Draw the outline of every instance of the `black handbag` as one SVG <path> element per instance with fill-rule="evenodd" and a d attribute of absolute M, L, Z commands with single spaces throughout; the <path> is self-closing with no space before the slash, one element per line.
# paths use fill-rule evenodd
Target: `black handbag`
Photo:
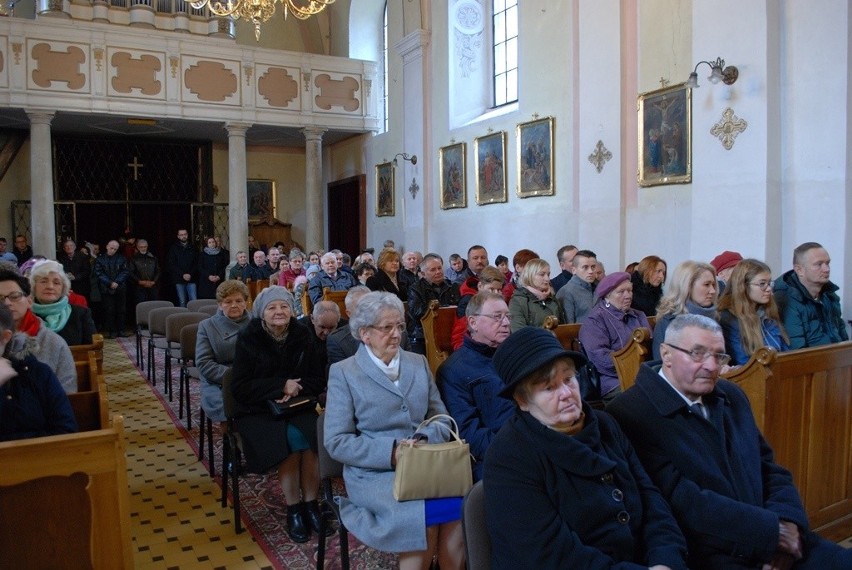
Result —
<path fill-rule="evenodd" d="M 315 410 L 317 402 L 316 398 L 305 396 L 298 396 L 289 399 L 285 402 L 279 402 L 275 400 L 267 400 L 267 402 L 270 412 L 275 419 L 284 419 L 289 418 L 309 410 Z"/>

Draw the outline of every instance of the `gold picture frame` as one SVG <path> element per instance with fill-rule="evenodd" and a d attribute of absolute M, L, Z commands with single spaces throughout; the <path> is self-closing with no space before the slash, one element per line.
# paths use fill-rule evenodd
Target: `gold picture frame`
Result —
<path fill-rule="evenodd" d="M 467 208 L 466 161 L 466 143 L 462 142 L 439 148 L 439 173 L 440 205 L 441 209 Z"/>
<path fill-rule="evenodd" d="M 684 184 L 692 182 L 692 90 L 683 83 L 638 95 L 638 184 L 644 187 L 673 184 Z"/>
<path fill-rule="evenodd" d="M 376 217 L 395 216 L 395 171 L 392 161 L 375 165 L 376 183 Z"/>
<path fill-rule="evenodd" d="M 517 124 L 518 183 L 517 195 L 522 198 L 538 196 L 551 196 L 555 193 L 554 176 L 554 121 L 553 116 Z"/>
<path fill-rule="evenodd" d="M 507 135 L 506 131 L 501 131 L 476 138 L 474 154 L 475 158 L 476 186 L 476 201 L 478 205 L 482 205 L 507 202 L 507 169 L 505 154 Z"/>
<path fill-rule="evenodd" d="M 246 190 L 248 219 L 252 221 L 264 219 L 268 217 L 275 218 L 277 210 L 277 202 L 276 181 L 271 179 L 247 179 Z"/>

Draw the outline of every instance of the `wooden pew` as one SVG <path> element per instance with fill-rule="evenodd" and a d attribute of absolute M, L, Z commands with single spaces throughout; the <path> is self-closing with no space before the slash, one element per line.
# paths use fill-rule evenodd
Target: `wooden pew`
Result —
<path fill-rule="evenodd" d="M 77 376 L 77 392 L 88 391 L 96 391 L 100 385 L 97 380 L 98 377 L 103 377 L 103 373 L 98 371 L 100 367 L 97 362 L 97 353 L 94 351 L 90 351 L 86 360 L 75 360 L 75 364 Z"/>
<path fill-rule="evenodd" d="M 345 298 L 348 291 L 333 291 L 326 286 L 323 290 L 323 294 L 322 301 L 331 301 L 337 304 L 341 315 L 343 318 L 347 314 L 345 304 Z"/>
<path fill-rule="evenodd" d="M 651 354 L 651 341 L 652 339 L 650 330 L 643 327 L 634 330 L 630 341 L 623 347 L 617 351 L 613 351 L 611 355 L 620 383 L 621 390 L 625 391 L 633 385 L 637 374 L 642 363 L 649 359 Z"/>
<path fill-rule="evenodd" d="M 93 351 L 96 353 L 96 358 L 98 366 L 97 370 L 98 374 L 103 374 L 103 352 L 104 340 L 103 335 L 97 333 L 93 335 L 93 341 L 91 344 L 79 345 L 69 345 L 73 357 L 75 362 L 88 362 L 89 353 Z"/>
<path fill-rule="evenodd" d="M 104 376 L 95 376 L 95 381 L 91 390 L 67 394 L 80 431 L 90 431 L 109 428 L 109 409 L 107 393 Z"/>
<path fill-rule="evenodd" d="M 790 470 L 804 503 L 812 528 L 829 540 L 837 541 L 852 536 L 852 341 L 780 353 L 768 348 L 759 349 L 746 364 L 731 371 L 725 376 L 744 390 L 750 402 L 758 425 L 775 452 L 776 461 Z"/>
<path fill-rule="evenodd" d="M 579 338 L 580 323 L 563 324 L 559 324 L 556 316 L 551 315 L 546 317 L 543 323 L 543 328 L 552 331 L 565 349 L 582 352 L 581 345 Z"/>
<path fill-rule="evenodd" d="M 3 568 L 62 568 L 133 569 L 128 482 L 126 468 L 123 417 L 114 415 L 110 428 L 101 430 L 0 443 L 0 464 L 8 467 L 0 470 L 0 518 L 8 527 L 0 535 Z"/>
<path fill-rule="evenodd" d="M 308 288 L 307 283 L 302 290 L 302 294 L 300 298 L 295 300 L 297 303 L 301 303 L 302 313 L 304 316 L 308 316 L 312 314 L 313 304 L 310 297 L 308 293 Z"/>
<path fill-rule="evenodd" d="M 456 316 L 456 305 L 440 307 L 438 300 L 431 300 L 426 312 L 421 319 L 424 335 L 426 351 L 426 357 L 434 377 L 438 368 L 453 352 L 452 341 L 452 333 Z"/>

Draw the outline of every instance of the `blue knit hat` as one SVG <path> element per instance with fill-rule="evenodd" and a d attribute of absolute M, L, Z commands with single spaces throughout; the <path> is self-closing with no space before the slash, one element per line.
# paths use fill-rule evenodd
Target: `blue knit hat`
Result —
<path fill-rule="evenodd" d="M 492 361 L 498 375 L 503 381 L 504 386 L 499 395 L 504 398 L 511 399 L 518 384 L 524 380 L 537 370 L 558 358 L 567 357 L 572 359 L 577 369 L 586 363 L 586 358 L 581 353 L 565 350 L 553 333 L 543 328 L 526 326 L 511 334 L 496 350 Z"/>

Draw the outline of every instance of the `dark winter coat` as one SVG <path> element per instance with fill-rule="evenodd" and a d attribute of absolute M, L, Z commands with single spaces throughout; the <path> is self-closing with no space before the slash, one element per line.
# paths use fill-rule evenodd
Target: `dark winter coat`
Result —
<path fill-rule="evenodd" d="M 166 267 L 174 284 L 186 284 L 182 276 L 185 274 L 191 274 L 190 282 L 195 283 L 198 281 L 198 252 L 189 241 L 185 245 L 180 242 L 176 242 L 170 248 L 167 257 Z"/>
<path fill-rule="evenodd" d="M 789 270 L 775 281 L 774 292 L 784 327 L 789 336 L 791 349 L 796 349 L 822 345 L 850 340 L 841 314 L 840 298 L 837 294 L 839 287 L 830 281 L 823 287 L 818 300 L 814 300 L 799 279 L 794 270 Z"/>
<path fill-rule="evenodd" d="M 111 289 L 111 283 L 114 282 L 118 284 L 117 290 L 126 290 L 128 281 L 130 277 L 130 270 L 127 259 L 118 252 L 111 256 L 105 253 L 100 255 L 97 259 L 94 266 L 94 271 L 98 281 L 99 289 L 102 294 L 114 294 L 115 290 Z"/>
<path fill-rule="evenodd" d="M 518 411 L 503 427 L 487 451 L 484 470 L 486 521 L 491 541 L 491 569 L 637 569 L 663 563 L 674 569 L 685 569 L 686 543 L 664 498 L 650 480 L 628 440 L 611 417 L 584 405 L 586 424 L 578 434 L 571 436 L 552 430 L 526 412 Z"/>
<path fill-rule="evenodd" d="M 656 315 L 657 307 L 663 294 L 662 286 L 653 286 L 649 283 L 645 282 L 642 275 L 638 271 L 634 271 L 631 276 L 631 280 L 633 287 L 633 295 L 631 308 L 641 311 L 647 316 L 651 316 Z"/>
<path fill-rule="evenodd" d="M 216 289 L 221 282 L 225 280 L 225 272 L 229 261 L 224 252 L 220 251 L 214 254 L 202 252 L 199 257 L 199 261 L 197 293 L 199 299 L 216 299 Z M 209 280 L 209 276 L 219 276 L 220 280 L 214 283 Z"/>

